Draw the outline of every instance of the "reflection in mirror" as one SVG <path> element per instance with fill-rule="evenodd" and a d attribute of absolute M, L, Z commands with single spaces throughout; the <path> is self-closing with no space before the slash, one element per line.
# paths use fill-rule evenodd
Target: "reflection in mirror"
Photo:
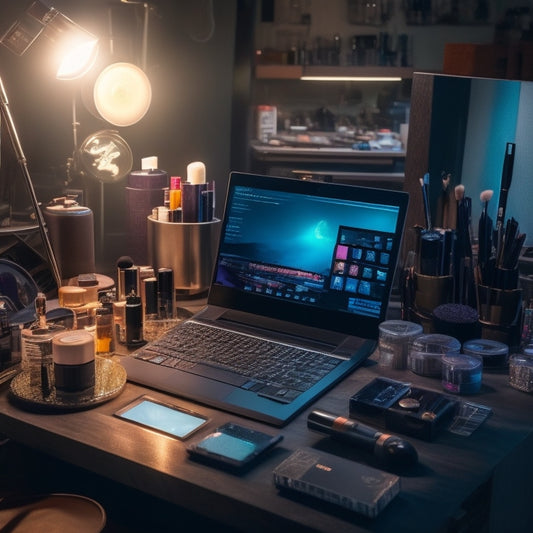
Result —
<path fill-rule="evenodd" d="M 515 147 L 512 181 L 509 189 L 505 219 L 515 218 L 520 226 L 520 231 L 526 233 L 526 245 L 533 245 L 533 218 L 530 212 L 533 201 L 533 189 L 531 185 L 533 162 L 531 143 L 533 135 L 533 82 L 515 81 L 415 73 L 413 81 L 405 186 L 411 197 L 404 250 L 412 249 L 415 237 L 411 230 L 415 225 L 426 226 L 420 180 L 429 171 L 429 202 L 434 226 L 442 226 L 443 216 L 442 208 L 445 184 L 451 200 L 455 200 L 454 189 L 457 184 L 464 184 L 464 194 L 472 199 L 472 223 L 473 237 L 477 239 L 478 223 L 482 208 L 480 196 L 483 191 L 492 190 L 493 195 L 488 205 L 488 214 L 496 223 L 506 148 L 508 143 L 514 143 Z"/>

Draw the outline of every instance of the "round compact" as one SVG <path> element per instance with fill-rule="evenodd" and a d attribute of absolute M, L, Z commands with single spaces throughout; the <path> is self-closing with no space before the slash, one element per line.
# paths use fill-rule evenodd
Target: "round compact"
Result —
<path fill-rule="evenodd" d="M 442 356 L 450 354 L 460 354 L 461 344 L 456 338 L 442 334 L 433 333 L 419 335 L 411 342 L 408 355 L 408 368 L 415 373 L 421 375 L 431 377 L 440 377 L 442 372 Z"/>
<path fill-rule="evenodd" d="M 480 391 L 482 380 L 482 360 L 477 357 L 463 354 L 449 354 L 442 357 L 442 385 L 445 390 L 452 393 L 461 394 L 472 394 Z"/>
<path fill-rule="evenodd" d="M 508 361 L 509 349 L 508 345 L 498 341 L 490 339 L 472 339 L 463 343 L 463 353 L 469 355 L 477 357 L 482 360 L 484 368 L 495 368 L 504 367 Z"/>
<path fill-rule="evenodd" d="M 391 320 L 382 322 L 379 326 L 379 365 L 390 367 L 397 369 L 405 369 L 407 366 L 407 359 L 410 342 L 417 336 L 423 333 L 423 326 L 414 322 L 399 320 Z"/>

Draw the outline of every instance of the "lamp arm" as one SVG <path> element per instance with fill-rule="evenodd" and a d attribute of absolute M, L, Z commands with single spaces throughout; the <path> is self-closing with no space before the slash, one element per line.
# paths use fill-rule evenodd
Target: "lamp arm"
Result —
<path fill-rule="evenodd" d="M 0 76 L 0 105 L 1 117 L 5 120 L 11 143 L 24 177 L 38 224 L 39 229 L 51 270 L 58 288 L 61 287 L 61 277 L 58 265 L 48 235 L 43 215 L 39 205 L 28 168 L 26 158 L 23 151 L 10 110 L 7 94 Z"/>

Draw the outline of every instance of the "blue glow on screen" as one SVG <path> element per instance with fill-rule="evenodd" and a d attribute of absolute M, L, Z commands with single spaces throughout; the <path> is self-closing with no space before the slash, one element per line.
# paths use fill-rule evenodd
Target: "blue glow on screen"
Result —
<path fill-rule="evenodd" d="M 396 228 L 398 213 L 398 207 L 380 205 L 282 192 L 236 187 L 231 205 L 221 253 L 250 258 L 258 262 L 287 266 L 327 275 L 331 268 L 331 261 L 340 226 L 371 230 L 375 232 L 394 233 Z"/>

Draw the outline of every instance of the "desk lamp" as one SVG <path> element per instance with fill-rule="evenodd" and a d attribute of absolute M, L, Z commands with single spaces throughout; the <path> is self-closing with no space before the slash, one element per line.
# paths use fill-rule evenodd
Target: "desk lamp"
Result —
<path fill-rule="evenodd" d="M 57 77 L 61 79 L 74 79 L 81 76 L 90 69 L 96 58 L 98 41 L 93 35 L 83 29 L 53 7 L 49 7 L 39 1 L 31 3 L 18 20 L 16 20 L 0 38 L 0 43 L 18 55 L 23 55 L 37 40 L 44 41 L 53 46 Z M 5 122 L 13 149 L 21 168 L 35 214 L 48 261 L 57 287 L 61 287 L 61 275 L 45 225 L 43 215 L 38 202 L 28 168 L 27 163 L 10 110 L 6 91 L 0 79 L 0 103 L 1 117 Z M 68 55 L 64 54 L 67 49 Z"/>

